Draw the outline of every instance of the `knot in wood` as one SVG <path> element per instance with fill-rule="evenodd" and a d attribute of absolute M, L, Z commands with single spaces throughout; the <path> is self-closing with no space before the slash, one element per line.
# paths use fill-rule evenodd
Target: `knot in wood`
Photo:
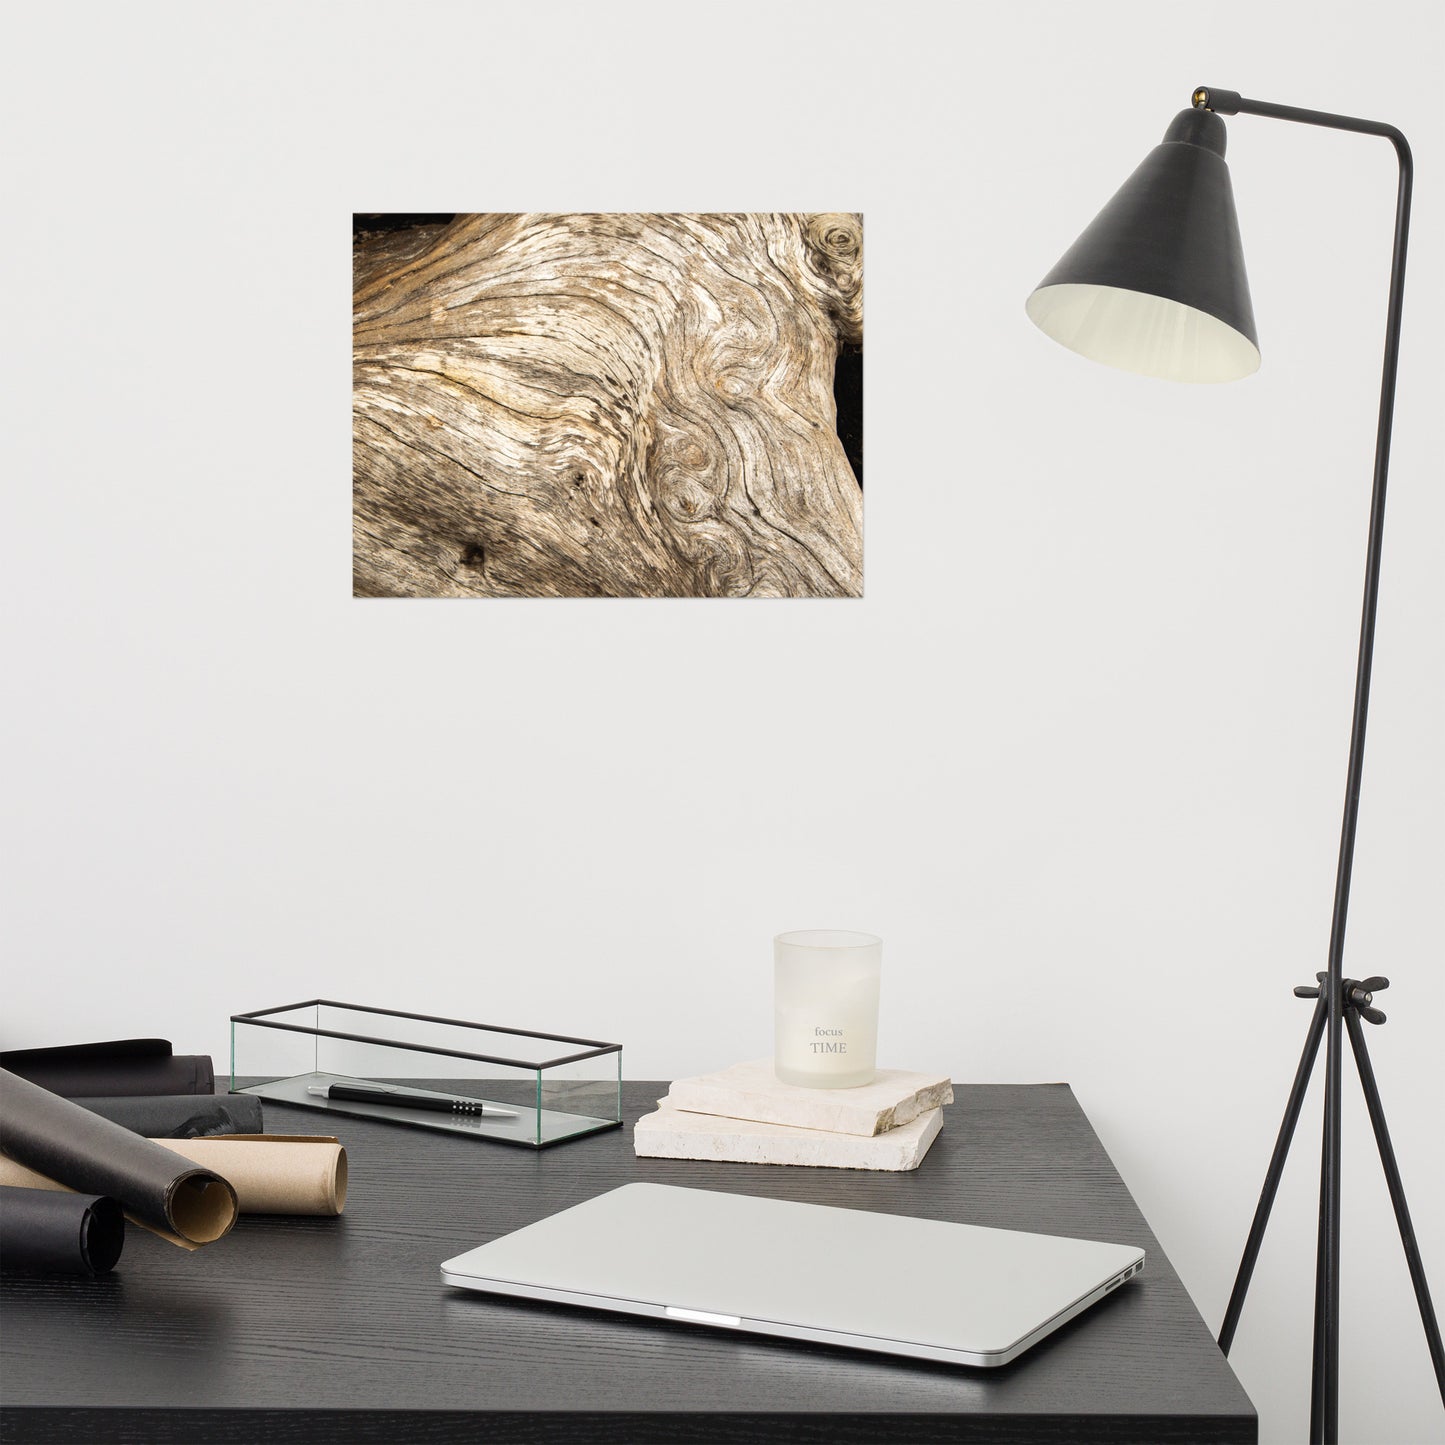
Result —
<path fill-rule="evenodd" d="M 756 387 L 750 373 L 740 368 L 730 368 L 719 373 L 714 384 L 717 391 L 725 397 L 733 399 L 739 399 L 750 395 Z"/>
<path fill-rule="evenodd" d="M 821 213 L 807 216 L 804 231 L 810 268 L 825 284 L 826 305 L 843 341 L 857 344 L 862 338 L 862 216 L 854 213 Z"/>

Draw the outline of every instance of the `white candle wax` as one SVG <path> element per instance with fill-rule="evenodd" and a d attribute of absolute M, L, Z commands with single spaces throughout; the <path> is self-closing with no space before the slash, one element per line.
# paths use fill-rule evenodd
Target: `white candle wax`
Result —
<path fill-rule="evenodd" d="M 833 930 L 817 930 L 781 935 L 775 940 L 775 1072 L 782 1082 L 825 1088 L 857 1087 L 872 1081 L 876 1071 L 877 1016 L 881 963 L 881 942 L 872 936 Z"/>

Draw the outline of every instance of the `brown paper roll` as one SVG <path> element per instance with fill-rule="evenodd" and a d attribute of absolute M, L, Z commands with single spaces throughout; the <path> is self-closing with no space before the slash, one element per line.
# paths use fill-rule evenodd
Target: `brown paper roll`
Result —
<path fill-rule="evenodd" d="M 333 1136 L 229 1135 L 181 1140 L 162 1139 L 155 1142 L 225 1178 L 235 1190 L 241 1214 L 341 1215 L 347 1192 L 348 1173 L 346 1151 Z"/>
<path fill-rule="evenodd" d="M 152 1141 L 227 1181 L 236 1193 L 240 1214 L 340 1215 L 344 1207 L 348 1176 L 346 1152 L 334 1136 L 287 1136 L 260 1135 Z M 66 1191 L 67 1187 L 0 1154 L 0 1185 Z"/>

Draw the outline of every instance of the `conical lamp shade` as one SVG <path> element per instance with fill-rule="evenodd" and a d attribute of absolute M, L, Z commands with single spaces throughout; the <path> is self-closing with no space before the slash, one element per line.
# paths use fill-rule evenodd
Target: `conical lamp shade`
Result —
<path fill-rule="evenodd" d="M 1046 334 L 1080 354 L 1129 371 L 1172 380 L 1219 383 L 1247 376 L 1259 368 L 1260 356 L 1228 168 L 1224 159 L 1225 123 L 1211 111 L 1183 111 L 1169 126 L 1164 142 L 1154 149 L 1028 299 L 1027 314 Z"/>

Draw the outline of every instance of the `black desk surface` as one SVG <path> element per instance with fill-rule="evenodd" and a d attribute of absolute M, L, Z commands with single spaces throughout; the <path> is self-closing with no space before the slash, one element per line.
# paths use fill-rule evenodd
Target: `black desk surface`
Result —
<path fill-rule="evenodd" d="M 244 1217 L 227 1239 L 190 1255 L 132 1227 L 116 1274 L 99 1280 L 4 1279 L 0 1436 L 5 1441 L 265 1442 L 284 1441 L 850 1442 L 1256 1441 L 1256 1415 L 1067 1086 L 960 1086 L 941 1135 L 918 1172 L 897 1174 L 635 1159 L 630 1126 L 666 1086 L 626 1085 L 627 1127 L 537 1153 L 265 1104 L 267 1132 L 301 1134 L 335 1126 L 351 1158 L 350 1196 L 342 1219 Z M 1149 1252 L 1146 1272 L 1001 1370 L 952 1367 L 450 1290 L 439 1284 L 438 1263 L 469 1247 L 617 1185 L 638 1179 L 1138 1244 Z"/>

